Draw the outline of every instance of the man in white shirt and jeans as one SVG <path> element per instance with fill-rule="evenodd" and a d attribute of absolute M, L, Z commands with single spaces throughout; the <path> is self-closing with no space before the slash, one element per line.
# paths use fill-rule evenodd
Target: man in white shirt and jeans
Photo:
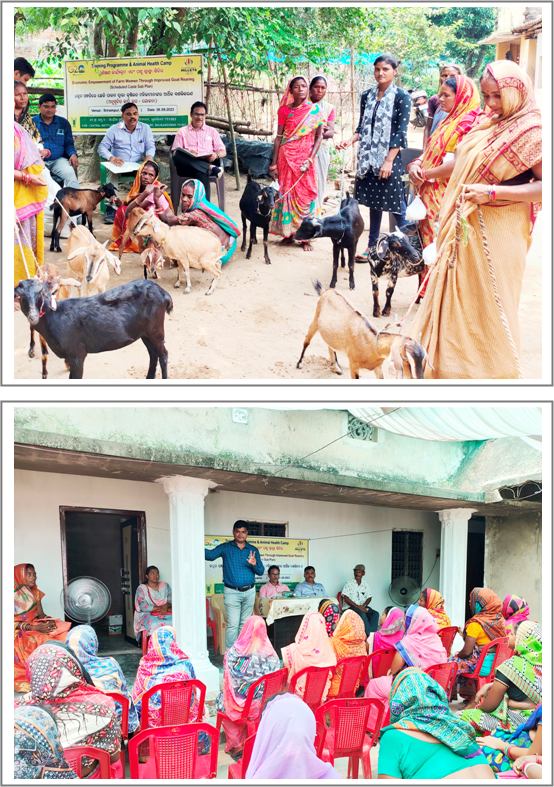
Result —
<path fill-rule="evenodd" d="M 371 592 L 367 583 L 363 578 L 365 575 L 365 565 L 359 564 L 354 567 L 354 578 L 348 581 L 345 585 L 342 591 L 342 603 L 343 609 L 349 608 L 361 617 L 364 623 L 366 636 L 378 630 L 379 618 L 379 613 L 369 607 L 372 597 Z"/>

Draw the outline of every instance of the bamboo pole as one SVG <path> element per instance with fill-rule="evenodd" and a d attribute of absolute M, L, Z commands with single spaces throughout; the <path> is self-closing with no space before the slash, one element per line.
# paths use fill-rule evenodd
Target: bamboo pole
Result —
<path fill-rule="evenodd" d="M 355 58 L 354 47 L 351 47 L 350 52 L 351 80 L 351 89 L 352 111 L 352 135 L 356 129 L 355 114 L 356 110 L 355 103 L 355 89 L 354 85 L 355 75 L 354 66 Z M 353 144 L 352 149 L 352 166 L 355 167 L 355 147 Z"/>
<path fill-rule="evenodd" d="M 231 108 L 229 100 L 229 88 L 227 80 L 227 76 L 225 66 L 221 57 L 219 47 L 215 44 L 216 51 L 221 71 L 223 77 L 225 101 L 228 116 L 229 130 L 233 152 L 236 186 L 237 191 L 240 191 L 241 185 L 238 160 L 238 156 L 231 112 Z"/>
<path fill-rule="evenodd" d="M 211 84 L 212 70 L 210 52 L 212 43 L 211 40 L 208 49 L 208 68 L 206 86 L 205 102 L 207 107 L 207 111 L 209 111 L 210 101 L 210 95 L 212 83 Z"/>

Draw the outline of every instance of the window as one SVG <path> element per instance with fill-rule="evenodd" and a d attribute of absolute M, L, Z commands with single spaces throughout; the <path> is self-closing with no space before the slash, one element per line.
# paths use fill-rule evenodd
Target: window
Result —
<path fill-rule="evenodd" d="M 248 522 L 249 530 L 249 536 L 283 537 L 287 536 L 287 523 L 267 523 L 244 520 Z"/>
<path fill-rule="evenodd" d="M 393 531 L 392 536 L 392 554 L 391 581 L 399 577 L 406 576 L 413 578 L 420 585 L 422 581 L 422 551 L 423 533 L 414 531 Z"/>

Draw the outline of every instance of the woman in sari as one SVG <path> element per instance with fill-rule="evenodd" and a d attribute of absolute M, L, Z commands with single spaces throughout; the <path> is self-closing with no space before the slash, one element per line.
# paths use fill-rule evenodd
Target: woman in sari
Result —
<path fill-rule="evenodd" d="M 320 148 L 325 120 L 318 105 L 308 101 L 308 81 L 300 75 L 290 81 L 278 112 L 278 125 L 270 171 L 274 176 L 277 172 L 280 189 L 280 195 L 273 213 L 269 231 L 283 237 L 279 245 L 292 245 L 294 241 L 294 233 L 298 230 L 304 219 L 315 215 L 318 192 L 317 172 L 314 160 Z M 305 251 L 314 250 L 309 241 L 303 241 L 302 245 Z"/>
<path fill-rule="evenodd" d="M 350 658 L 358 656 L 366 656 L 366 639 L 364 623 L 361 617 L 351 610 L 346 610 L 340 619 L 339 623 L 330 639 L 330 643 L 335 654 L 337 663 L 342 659 Z M 335 671 L 328 694 L 328 700 L 337 695 L 340 685 L 342 674 L 342 667 Z M 358 689 L 359 682 L 357 683 L 354 692 Z"/>
<path fill-rule="evenodd" d="M 457 149 L 454 169 L 445 192 L 440 214 L 437 242 L 438 258 L 428 281 L 426 297 L 411 327 L 412 335 L 419 336 L 433 367 L 428 367 L 426 375 L 443 379 L 514 379 L 521 376 L 518 308 L 526 257 L 531 241 L 531 232 L 542 194 L 542 125 L 529 76 L 515 63 L 504 60 L 487 65 L 480 81 L 487 114 L 464 138 Z"/>
<path fill-rule="evenodd" d="M 326 629 L 328 636 L 332 637 L 340 617 L 340 609 L 338 605 L 329 599 L 323 599 L 319 605 L 318 612 L 323 615 L 325 621 Z"/>
<path fill-rule="evenodd" d="M 451 626 L 450 620 L 444 609 L 445 601 L 441 594 L 435 590 L 430 588 L 426 588 L 422 591 L 418 604 L 422 607 L 428 610 L 429 612 L 436 621 L 440 629 Z"/>
<path fill-rule="evenodd" d="M 491 735 L 478 737 L 477 741 L 483 749 L 490 765 L 495 773 L 506 773 L 514 769 L 518 774 L 524 761 L 540 761 L 542 757 L 542 702 L 533 712 L 526 722 L 521 724 L 513 733 L 504 731 L 498 727 Z"/>
<path fill-rule="evenodd" d="M 379 631 L 371 633 L 367 638 L 367 652 L 370 654 L 379 649 L 389 649 L 397 644 L 401 640 L 404 635 L 405 625 L 405 612 L 396 607 L 386 607 L 379 619 Z"/>
<path fill-rule="evenodd" d="M 428 114 L 426 124 L 423 134 L 422 150 L 425 151 L 430 137 L 434 132 L 439 123 L 446 117 L 447 113 L 442 110 L 438 98 L 438 94 L 444 82 L 450 77 L 455 77 L 463 74 L 459 66 L 447 64 L 441 68 L 439 78 L 439 84 L 437 93 L 429 98 L 428 103 Z"/>
<path fill-rule="evenodd" d="M 317 155 L 316 162 L 317 171 L 318 191 L 316 201 L 316 215 L 320 214 L 323 204 L 330 161 L 330 156 L 329 145 L 335 133 L 335 107 L 324 99 L 327 92 L 327 79 L 322 75 L 316 75 L 311 81 L 309 87 L 309 97 L 311 102 L 319 107 L 325 123 L 322 134 L 322 142 Z"/>
<path fill-rule="evenodd" d="M 43 610 L 41 601 L 45 594 L 39 590 L 36 584 L 36 572 L 33 564 L 19 564 L 14 567 L 14 691 L 19 692 L 28 692 L 30 688 L 26 673 L 26 664 L 32 653 L 41 645 L 53 639 L 65 642 L 67 633 L 71 627 L 71 623 L 47 617 Z"/>
<path fill-rule="evenodd" d="M 494 639 L 507 636 L 501 609 L 500 599 L 494 592 L 487 588 L 474 588 L 470 593 L 469 604 L 472 616 L 466 623 L 463 630 L 459 629 L 460 635 L 464 637 L 464 647 L 448 660 L 458 662 L 458 671 L 456 681 L 459 694 L 469 701 L 475 694 L 475 681 L 465 679 L 464 674 L 473 672 L 479 658 L 482 647 Z M 481 672 L 485 675 L 490 672 L 494 656 L 491 652 L 485 659 Z"/>
<path fill-rule="evenodd" d="M 17 286 L 20 280 L 31 278 L 35 275 L 37 264 L 42 266 L 44 259 L 44 219 L 43 212 L 48 194 L 47 184 L 42 174 L 45 168 L 39 152 L 30 135 L 18 123 L 14 121 L 14 203 L 15 211 L 14 242 L 14 286 Z"/>
<path fill-rule="evenodd" d="M 265 620 L 253 614 L 246 621 L 236 642 L 225 652 L 223 668 L 223 690 L 216 699 L 216 708 L 230 717 L 231 721 L 222 720 L 226 738 L 226 746 L 225 751 L 236 757 L 242 749 L 246 738 L 246 729 L 235 722 L 242 714 L 250 686 L 255 681 L 264 675 L 279 670 L 280 660 L 269 640 Z M 257 717 L 263 691 L 260 686 L 259 696 L 255 695 L 252 704 L 252 716 Z"/>
<path fill-rule="evenodd" d="M 505 626 L 507 634 L 511 634 L 515 632 L 516 624 L 529 619 L 530 611 L 526 601 L 521 597 L 514 594 L 508 594 L 503 602 L 502 609 L 502 614 L 506 622 Z"/>
<path fill-rule="evenodd" d="M 111 657 L 102 658 L 98 656 L 98 636 L 92 627 L 88 625 L 78 625 L 68 633 L 66 640 L 67 646 L 86 670 L 95 686 L 107 693 L 116 692 L 123 695 L 130 701 L 129 714 L 129 731 L 134 732 L 139 728 L 140 724 L 121 668 L 115 658 Z M 116 703 L 117 720 L 121 723 L 121 706 Z"/>
<path fill-rule="evenodd" d="M 150 566 L 146 568 L 145 582 L 138 586 L 135 597 L 134 632 L 138 641 L 144 631 L 146 636 L 151 636 L 155 630 L 161 626 L 171 626 L 172 620 L 172 593 L 170 585 L 165 582 L 161 582 L 158 567 Z"/>
<path fill-rule="evenodd" d="M 518 626 L 515 636 L 511 635 L 509 643 L 515 648 L 515 655 L 496 668 L 493 683 L 485 686 L 477 694 L 473 703 L 461 713 L 461 718 L 470 723 L 481 734 L 487 734 L 499 728 L 503 731 L 511 734 L 522 724 L 526 723 L 537 705 L 542 704 L 542 627 L 534 621 L 525 621 Z"/>
<path fill-rule="evenodd" d="M 123 778 L 120 760 L 120 727 L 116 718 L 114 701 L 98 689 L 87 684 L 75 659 L 65 649 L 44 643 L 31 656 L 27 664 L 27 674 L 30 685 L 30 692 L 15 702 L 17 706 L 39 706 L 52 715 L 57 727 L 63 749 L 79 746 L 92 746 L 106 750 L 111 756 L 111 778 Z M 84 759 L 83 776 L 90 778 L 100 778 L 99 767 L 95 760 Z"/>
<path fill-rule="evenodd" d="M 78 777 L 64 758 L 64 754 L 56 724 L 50 714 L 42 708 L 28 706 L 16 708 L 14 712 L 14 779 L 74 779 Z"/>
<path fill-rule="evenodd" d="M 336 656 L 327 634 L 324 617 L 318 612 L 310 612 L 305 614 L 295 638 L 295 642 L 281 649 L 283 664 L 288 670 L 288 680 L 289 684 L 296 673 L 309 666 L 322 667 L 336 667 Z M 300 679 L 296 685 L 295 693 L 303 698 L 305 687 L 305 677 Z M 326 684 L 322 697 L 322 703 L 326 699 L 331 683 L 331 675 Z"/>
<path fill-rule="evenodd" d="M 40 133 L 30 114 L 30 105 L 27 88 L 25 84 L 19 81 L 14 80 L 14 120 L 23 128 L 28 132 L 39 151 L 40 157 L 45 158 L 49 157 L 50 151 L 44 148 Z"/>
<path fill-rule="evenodd" d="M 393 681 L 390 694 L 390 725 L 381 730 L 378 765 L 379 778 L 390 778 L 398 780 L 415 779 L 425 781 L 452 778 L 460 781 L 493 779 L 494 775 L 476 741 L 475 734 L 471 726 L 460 721 L 450 709 L 444 689 L 432 678 L 419 669 L 409 668 L 402 671 Z"/>

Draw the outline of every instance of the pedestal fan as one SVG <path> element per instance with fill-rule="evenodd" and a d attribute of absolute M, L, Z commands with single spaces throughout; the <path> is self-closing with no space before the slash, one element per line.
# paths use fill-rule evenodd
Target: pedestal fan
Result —
<path fill-rule="evenodd" d="M 111 594 L 106 585 L 98 579 L 87 576 L 73 578 L 61 594 L 61 600 L 66 614 L 73 622 L 90 624 L 101 620 L 109 611 L 111 604 Z"/>

